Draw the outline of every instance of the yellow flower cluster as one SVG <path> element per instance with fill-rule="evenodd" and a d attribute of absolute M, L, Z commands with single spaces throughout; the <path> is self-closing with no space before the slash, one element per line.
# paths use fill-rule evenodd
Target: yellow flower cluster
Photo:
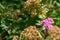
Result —
<path fill-rule="evenodd" d="M 42 15 L 41 13 L 42 17 L 46 18 L 46 13 L 49 11 L 45 9 L 46 10 L 43 10 L 41 11 Z"/>
<path fill-rule="evenodd" d="M 38 10 L 36 9 L 41 7 L 40 1 L 41 2 L 43 1 L 41 0 L 27 0 L 25 3 L 25 4 L 24 8 L 27 9 L 28 9 L 29 13 L 30 14 L 32 18 L 36 16 L 38 14 L 36 10 Z"/>
<path fill-rule="evenodd" d="M 42 0 L 27 0 L 25 3 L 25 8 L 31 6 L 29 5 L 37 4 L 34 6 L 38 5 L 36 6 L 40 5 L 41 7 L 40 2 L 42 2 Z"/>

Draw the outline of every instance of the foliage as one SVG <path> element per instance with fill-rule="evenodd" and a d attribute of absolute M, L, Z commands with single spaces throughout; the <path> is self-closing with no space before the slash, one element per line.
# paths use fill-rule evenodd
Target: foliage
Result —
<path fill-rule="evenodd" d="M 40 0 L 34 1 L 30 0 L 32 1 L 26 0 L 0 0 L 0 20 L 1 18 L 0 22 L 1 20 L 0 25 L 1 23 L 0 28 L 0 34 L 2 35 L 3 39 L 4 40 L 11 40 L 12 39 L 14 35 L 20 35 L 20 32 L 24 30 L 26 28 L 31 25 L 33 25 L 37 26 L 37 27 L 41 32 L 42 28 L 41 25 L 41 21 L 46 18 L 51 17 L 53 18 L 55 23 L 53 24 L 59 26 L 60 26 L 60 13 L 59 15 L 60 11 L 60 0 L 42 0 L 38 1 Z M 46 36 L 46 40 L 47 40 L 50 38 Z M 43 33 L 40 33 L 44 36 L 42 37 L 45 37 Z M 28 1 L 28 2 L 27 3 L 27 1 Z"/>

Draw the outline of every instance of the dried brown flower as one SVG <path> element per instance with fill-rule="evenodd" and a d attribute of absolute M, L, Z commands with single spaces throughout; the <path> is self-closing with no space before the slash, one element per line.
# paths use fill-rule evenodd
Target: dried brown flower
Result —
<path fill-rule="evenodd" d="M 2 40 L 2 36 L 0 34 L 0 40 Z"/>
<path fill-rule="evenodd" d="M 51 27 L 53 28 L 48 29 L 48 32 L 51 38 L 51 40 L 60 40 L 60 28 L 56 26 Z"/>
<path fill-rule="evenodd" d="M 21 34 L 23 37 L 24 38 L 26 39 L 24 40 L 30 40 L 32 39 L 37 40 L 41 40 L 39 39 L 43 40 L 43 38 L 39 36 L 40 34 L 40 33 L 36 27 L 37 26 L 29 26 L 28 28 L 24 29 L 25 30 L 21 32 Z"/>
<path fill-rule="evenodd" d="M 19 40 L 19 39 L 18 35 L 15 35 L 12 40 Z"/>

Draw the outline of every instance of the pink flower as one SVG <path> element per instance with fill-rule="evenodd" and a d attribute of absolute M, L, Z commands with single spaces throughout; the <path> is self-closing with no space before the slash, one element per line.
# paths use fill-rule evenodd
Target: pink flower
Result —
<path fill-rule="evenodd" d="M 54 23 L 54 22 L 52 18 L 48 18 L 46 19 L 42 21 L 41 20 L 41 24 L 47 28 L 50 28 L 52 26 L 50 25 Z"/>

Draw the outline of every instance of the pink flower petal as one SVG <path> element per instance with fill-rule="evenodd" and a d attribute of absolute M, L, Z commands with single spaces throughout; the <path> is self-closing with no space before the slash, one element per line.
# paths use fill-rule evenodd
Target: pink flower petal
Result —
<path fill-rule="evenodd" d="M 41 20 L 41 24 L 46 26 L 46 28 L 50 28 L 52 26 L 50 25 L 54 23 L 54 22 L 52 18 L 48 18 L 46 19 L 42 21 Z"/>

